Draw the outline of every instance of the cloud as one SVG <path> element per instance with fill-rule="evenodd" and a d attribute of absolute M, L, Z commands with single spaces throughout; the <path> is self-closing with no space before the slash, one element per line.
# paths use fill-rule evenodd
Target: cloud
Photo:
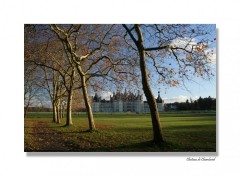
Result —
<path fill-rule="evenodd" d="M 180 37 L 176 38 L 176 39 L 172 41 L 170 45 L 174 47 L 178 47 L 185 48 L 189 51 L 193 50 L 192 49 L 193 44 L 194 45 L 198 45 L 197 40 L 194 38 L 190 39 L 192 38 L 181 38 Z M 217 60 L 216 52 L 216 48 L 214 47 L 209 47 L 211 48 L 206 48 L 204 51 L 205 57 L 206 55 L 206 60 L 208 64 L 208 66 L 213 67 L 211 68 L 215 68 L 216 64 L 216 58 Z"/>
<path fill-rule="evenodd" d="M 180 102 L 186 102 L 187 98 L 189 100 L 191 98 L 193 101 L 199 98 L 199 96 L 189 97 L 187 96 L 181 95 L 178 96 L 169 98 L 165 97 L 163 99 L 165 103 L 169 103 Z"/>
<path fill-rule="evenodd" d="M 178 37 L 172 41 L 170 45 L 174 47 L 178 47 L 185 48 L 185 46 L 187 50 L 191 50 L 193 45 L 196 45 L 197 43 L 195 38 L 190 38 L 186 37 L 184 38 Z"/>
<path fill-rule="evenodd" d="M 183 38 L 179 37 L 177 38 L 172 41 L 170 45 L 175 47 L 179 47 L 183 48 L 187 47 L 185 48 L 190 51 L 191 50 L 193 45 L 197 45 L 197 40 L 194 38 L 189 38 L 187 37 Z M 205 50 L 205 54 L 208 56 L 208 62 L 213 63 L 211 64 L 216 64 L 216 48 L 210 48 Z"/>
<path fill-rule="evenodd" d="M 103 91 L 101 92 L 100 93 L 101 98 L 106 100 L 110 100 L 110 94 L 112 97 L 113 93 L 109 91 Z"/>
<path fill-rule="evenodd" d="M 211 64 L 216 64 L 216 58 L 217 60 L 216 55 L 216 49 L 209 49 L 205 51 L 205 52 L 208 57 L 208 62 L 213 63 Z"/>

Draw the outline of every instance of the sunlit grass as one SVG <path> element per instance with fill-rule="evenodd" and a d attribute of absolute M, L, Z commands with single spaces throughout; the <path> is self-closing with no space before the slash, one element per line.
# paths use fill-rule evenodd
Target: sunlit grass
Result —
<path fill-rule="evenodd" d="M 146 151 L 172 152 L 216 152 L 216 113 L 206 114 L 161 114 L 161 124 L 164 137 L 166 142 L 162 145 L 158 146 L 152 143 L 152 128 L 150 114 L 95 114 L 95 123 L 98 131 L 91 133 L 87 132 L 88 128 L 88 122 L 85 114 L 74 114 L 73 123 L 74 125 L 69 127 L 65 127 L 65 119 L 62 119 L 61 124 L 56 124 L 51 122 L 52 120 L 50 113 L 32 113 L 32 118 L 25 119 L 25 148 L 29 149 L 30 140 L 27 127 L 32 126 L 33 121 L 41 121 L 46 122 L 47 126 L 46 127 L 52 132 L 57 132 L 57 137 L 65 143 L 67 148 L 69 145 L 71 149 L 66 149 L 66 151 L 72 150 L 75 151 Z M 56 148 L 56 151 L 61 151 L 65 149 Z M 35 149 L 32 145 L 31 148 Z"/>

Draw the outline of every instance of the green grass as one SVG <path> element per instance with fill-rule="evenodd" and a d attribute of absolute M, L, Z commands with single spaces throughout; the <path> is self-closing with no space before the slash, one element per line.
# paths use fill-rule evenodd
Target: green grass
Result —
<path fill-rule="evenodd" d="M 88 128 L 88 123 L 86 113 L 76 114 L 74 112 L 73 119 L 73 126 L 68 127 L 64 127 L 65 119 L 62 119 L 62 124 L 56 124 L 51 122 L 52 118 L 50 113 L 29 113 L 29 118 L 25 118 L 25 151 L 115 151 L 120 152 L 124 151 L 139 152 L 151 151 L 156 152 L 216 152 L 216 114 L 212 113 L 196 114 L 197 113 L 179 114 L 161 114 L 161 122 L 163 134 L 166 142 L 161 145 L 156 145 L 151 142 L 152 138 L 152 132 L 151 119 L 149 114 L 120 113 L 116 114 L 107 114 L 99 113 L 94 115 L 97 131 L 92 133 L 87 132 Z M 42 122 L 43 126 L 38 127 L 37 122 Z M 50 143 L 49 146 L 43 145 Z"/>

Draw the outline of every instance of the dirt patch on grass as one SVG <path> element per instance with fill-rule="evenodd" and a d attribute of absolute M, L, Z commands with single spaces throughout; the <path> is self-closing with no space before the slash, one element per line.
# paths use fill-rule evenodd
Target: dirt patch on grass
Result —
<path fill-rule="evenodd" d="M 47 122 L 39 121 L 32 121 L 32 128 L 31 133 L 25 134 L 25 152 L 49 152 L 74 151 L 76 150 L 76 146 L 72 143 L 65 139 L 63 134 L 54 130 L 51 128 L 49 128 Z M 31 141 L 31 145 L 27 145 L 30 143 Z"/>

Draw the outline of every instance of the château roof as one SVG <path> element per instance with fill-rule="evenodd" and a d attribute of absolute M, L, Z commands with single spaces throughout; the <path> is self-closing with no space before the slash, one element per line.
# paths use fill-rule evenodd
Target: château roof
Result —
<path fill-rule="evenodd" d="M 119 91 L 115 93 L 114 91 L 113 96 L 110 95 L 110 101 L 120 101 L 118 100 L 127 101 L 135 101 L 140 100 L 138 101 L 143 101 L 143 97 L 142 93 L 140 96 L 140 91 L 138 91 L 138 94 L 135 94 L 129 91 L 128 92 L 125 88 L 125 92 L 123 93 Z M 102 100 L 100 96 L 96 93 L 95 94 L 94 98 L 93 96 L 93 101 L 96 102 L 104 102 L 107 100 Z M 160 91 L 158 91 L 158 96 L 156 100 L 157 103 L 163 103 L 163 101 L 161 97 L 160 96 Z"/>
<path fill-rule="evenodd" d="M 112 101 L 116 100 L 129 101 L 142 100 L 142 98 L 143 96 L 138 93 L 138 95 L 135 94 L 129 91 L 127 93 L 126 89 L 124 93 L 119 92 L 115 93 L 113 93 L 113 96 L 111 98 Z"/>

